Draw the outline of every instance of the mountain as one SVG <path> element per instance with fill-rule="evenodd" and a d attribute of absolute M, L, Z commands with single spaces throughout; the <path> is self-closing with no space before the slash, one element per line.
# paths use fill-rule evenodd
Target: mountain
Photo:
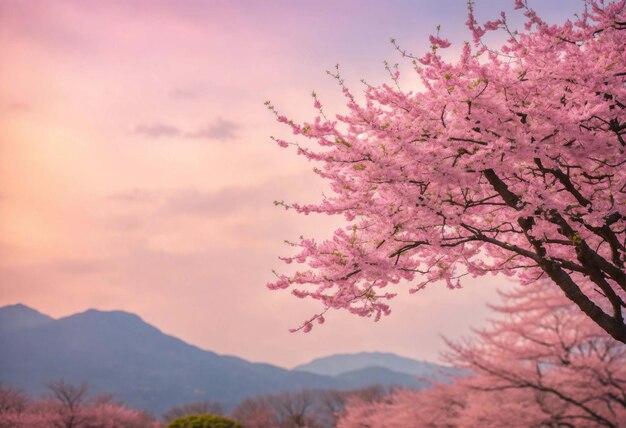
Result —
<path fill-rule="evenodd" d="M 435 365 L 402 358 L 389 354 L 378 354 L 379 358 L 364 358 L 369 354 L 337 355 L 315 360 L 297 370 L 289 370 L 268 364 L 252 363 L 237 357 L 220 355 L 188 344 L 153 327 L 134 314 L 120 311 L 106 311 L 91 310 L 55 320 L 23 305 L 0 308 L 0 384 L 14 386 L 34 397 L 47 392 L 46 383 L 60 379 L 73 383 L 87 382 L 91 393 L 110 393 L 133 407 L 149 410 L 158 415 L 173 406 L 188 402 L 207 401 L 218 401 L 228 406 L 233 405 L 248 396 L 302 389 L 351 389 L 377 384 L 420 387 L 424 384 L 416 379 L 415 375 L 433 374 Z"/>
<path fill-rule="evenodd" d="M 11 331 L 17 330 L 21 328 L 26 328 L 44 324 L 53 321 L 54 319 L 22 304 L 17 304 L 13 305 L 7 306 L 0 308 L 0 334 Z"/>
<path fill-rule="evenodd" d="M 361 352 L 363 353 L 345 354 L 336 354 L 329 356 L 315 359 L 308 363 L 296 366 L 292 370 L 306 372 L 328 376 L 340 376 L 344 374 L 374 367 L 387 369 L 392 372 L 398 374 L 410 375 L 414 377 L 422 377 L 430 379 L 444 380 L 449 375 L 455 376 L 461 374 L 458 370 L 448 367 L 436 364 L 412 359 L 396 355 L 392 353 L 372 352 Z"/>
<path fill-rule="evenodd" d="M 359 388 L 375 385 L 393 385 L 402 387 L 419 389 L 428 387 L 428 382 L 421 380 L 414 376 L 403 373 L 396 372 L 384 367 L 374 366 L 369 366 L 357 370 L 349 371 L 336 375 L 335 378 Z"/>
<path fill-rule="evenodd" d="M 12 328 L 18 322 L 8 321 L 0 338 L 0 383 L 17 387 L 32 395 L 46 392 L 46 382 L 62 378 L 71 383 L 88 382 L 91 393 L 109 392 L 134 407 L 147 409 L 158 413 L 180 403 L 207 400 L 233 404 L 250 395 L 305 388 L 335 388 L 343 386 L 338 380 L 309 373 L 295 372 L 267 364 L 251 363 L 236 357 L 224 356 L 197 348 L 162 332 L 141 320 L 137 315 L 119 311 L 107 312 L 90 310 L 69 317 Z M 1 308 L 0 319 L 12 319 L 6 312 L 15 312 L 8 308 Z M 18 318 L 29 312 L 22 310 Z"/>

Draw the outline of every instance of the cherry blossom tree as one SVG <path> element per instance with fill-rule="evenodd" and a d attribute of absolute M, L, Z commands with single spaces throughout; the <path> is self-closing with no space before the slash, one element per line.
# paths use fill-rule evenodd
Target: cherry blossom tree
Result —
<path fill-rule="evenodd" d="M 449 342 L 448 360 L 472 374 L 458 379 L 453 384 L 436 386 L 427 391 L 400 391 L 372 405 L 357 401 L 350 405 L 338 426 L 344 428 L 385 426 L 390 427 L 541 427 L 575 427 L 579 426 L 618 427 L 626 418 L 626 346 L 610 337 L 563 295 L 560 289 L 553 284 L 536 283 L 502 293 L 503 301 L 492 308 L 498 315 L 486 329 L 476 331 L 473 337 L 459 342 Z"/>
<path fill-rule="evenodd" d="M 375 428 L 379 427 L 394 428 L 419 427 L 442 428 L 455 427 L 459 411 L 465 406 L 466 395 L 454 385 L 441 384 L 424 391 L 406 390 L 401 389 L 375 402 L 369 402 L 357 398 L 350 402 L 338 422 L 337 428 Z"/>
<path fill-rule="evenodd" d="M 323 323 L 326 309 L 346 309 L 357 315 L 378 318 L 391 312 L 387 301 L 395 296 L 399 281 L 413 282 L 412 293 L 440 280 L 452 288 L 460 287 L 463 277 L 477 277 L 490 273 L 502 273 L 526 284 L 547 277 L 583 312 L 616 340 L 626 342 L 623 313 L 626 290 L 626 136 L 626 1 L 587 0 L 579 16 L 560 25 L 548 25 L 522 0 L 514 2 L 527 18 L 524 31 L 512 31 L 505 15 L 481 25 L 476 21 L 470 1 L 468 24 L 474 42 L 465 44 L 457 62 L 446 62 L 440 52 L 451 44 L 439 35 L 429 38 L 433 49 L 422 56 L 414 56 L 393 42 L 402 56 L 411 59 L 424 87 L 417 91 L 401 91 L 398 69 L 388 67 L 394 84 L 366 85 L 362 102 L 345 84 L 338 70 L 335 75 L 347 100 L 348 113 L 328 118 L 314 92 L 314 105 L 320 112 L 311 122 L 297 123 L 281 114 L 269 101 L 266 106 L 295 133 L 294 141 L 275 138 L 279 146 L 296 148 L 298 154 L 318 163 L 314 172 L 327 181 L 333 193 L 317 204 L 275 203 L 304 214 L 315 213 L 344 216 L 347 224 L 323 242 L 304 238 L 294 243 L 297 253 L 282 260 L 305 265 L 294 274 L 277 274 L 277 280 L 267 286 L 273 289 L 290 288 L 297 297 L 319 299 L 325 309 L 299 327 L 309 332 L 315 322 Z M 485 33 L 501 30 L 509 39 L 497 50 L 485 43 Z"/>
<path fill-rule="evenodd" d="M 491 308 L 500 315 L 487 329 L 476 331 L 475 337 L 462 342 L 448 342 L 450 351 L 446 356 L 457 366 L 467 369 L 475 375 L 462 381 L 465 387 L 478 392 L 472 400 L 473 410 L 465 413 L 476 424 L 480 419 L 493 420 L 496 414 L 507 413 L 509 418 L 525 418 L 531 421 L 527 426 L 598 426 L 617 427 L 620 421 L 626 420 L 626 346 L 610 337 L 587 317 L 553 285 L 534 284 L 502 293 L 503 302 Z M 502 411 L 502 407 L 490 405 L 496 395 L 510 403 L 515 403 L 515 410 Z M 516 397 L 506 397 L 514 390 Z M 479 398 L 483 405 L 475 405 Z"/>
<path fill-rule="evenodd" d="M 134 409 L 132 409 L 118 403 L 102 403 L 100 404 L 91 406 L 86 409 L 88 423 L 85 427 L 102 428 L 158 428 L 162 426 L 147 413 Z"/>
<path fill-rule="evenodd" d="M 50 398 L 39 400 L 28 399 L 25 395 L 14 389 L 6 387 L 0 387 L 0 398 L 2 406 L 0 410 L 0 428 L 145 428 L 157 428 L 161 425 L 145 412 L 129 408 L 108 398 L 98 397 L 88 401 L 86 384 L 76 385 L 70 384 L 63 381 L 58 381 L 48 384 L 52 393 Z"/>
<path fill-rule="evenodd" d="M 28 397 L 20 391 L 14 388 L 10 387 L 4 387 L 0 386 L 0 415 L 10 413 L 14 413 L 18 414 L 24 411 L 28 405 L 29 401 Z"/>

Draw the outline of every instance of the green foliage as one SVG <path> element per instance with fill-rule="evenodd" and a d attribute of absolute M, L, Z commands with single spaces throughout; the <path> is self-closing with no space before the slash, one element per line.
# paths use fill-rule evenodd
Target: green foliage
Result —
<path fill-rule="evenodd" d="M 166 428 L 244 428 L 240 424 L 230 419 L 210 414 L 198 414 L 196 415 L 189 415 L 175 419 L 168 424 Z"/>

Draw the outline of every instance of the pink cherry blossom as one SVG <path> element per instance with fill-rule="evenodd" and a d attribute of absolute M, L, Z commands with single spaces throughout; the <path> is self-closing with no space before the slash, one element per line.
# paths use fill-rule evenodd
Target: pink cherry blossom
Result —
<path fill-rule="evenodd" d="M 582 311 L 618 341 L 626 342 L 623 312 L 626 289 L 626 135 L 626 1 L 606 2 L 586 0 L 584 11 L 576 19 L 557 26 L 546 23 L 523 1 L 514 2 L 526 18 L 526 31 L 516 32 L 509 28 L 505 15 L 482 26 L 476 21 L 470 4 L 468 26 L 476 43 L 465 45 L 457 62 L 447 62 L 435 48 L 412 61 L 425 89 L 407 92 L 391 85 L 365 86 L 363 101 L 358 101 L 337 71 L 335 75 L 346 98 L 348 113 L 330 118 L 323 114 L 299 125 L 273 110 L 279 121 L 287 124 L 296 137 L 283 147 L 295 147 L 297 154 L 317 163 L 315 173 L 326 180 L 333 192 L 317 204 L 280 204 L 303 214 L 320 213 L 343 216 L 347 224 L 323 242 L 305 238 L 296 244 L 300 252 L 282 260 L 303 265 L 294 275 L 280 275 L 270 288 L 291 288 L 297 296 L 320 300 L 325 309 L 344 309 L 361 316 L 379 318 L 390 313 L 389 301 L 406 282 L 414 292 L 435 282 L 444 282 L 450 289 L 461 286 L 465 278 L 500 272 L 525 284 L 547 277 Z M 482 41 L 484 34 L 497 29 L 509 33 L 505 45 L 495 50 Z M 444 47 L 448 42 L 433 35 L 433 46 Z M 404 57 L 412 56 L 398 48 Z M 309 331 L 310 321 L 302 325 Z"/>
<path fill-rule="evenodd" d="M 355 400 L 349 405 L 338 424 L 339 428 L 374 427 L 402 428 L 449 427 L 465 428 L 482 427 L 566 427 L 571 426 L 618 427 L 626 418 L 626 346 L 610 337 L 570 301 L 552 284 L 536 283 L 502 293 L 503 302 L 492 309 L 498 314 L 489 326 L 461 342 L 450 342 L 449 361 L 469 374 L 449 384 L 440 384 L 423 391 L 399 391 L 373 404 Z"/>

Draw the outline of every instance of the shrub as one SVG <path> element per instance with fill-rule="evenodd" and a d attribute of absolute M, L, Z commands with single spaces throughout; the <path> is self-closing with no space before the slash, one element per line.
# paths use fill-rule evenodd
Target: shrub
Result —
<path fill-rule="evenodd" d="M 243 428 L 240 424 L 230 419 L 210 414 L 198 414 L 196 415 L 189 415 L 175 419 L 168 424 L 166 428 Z"/>

